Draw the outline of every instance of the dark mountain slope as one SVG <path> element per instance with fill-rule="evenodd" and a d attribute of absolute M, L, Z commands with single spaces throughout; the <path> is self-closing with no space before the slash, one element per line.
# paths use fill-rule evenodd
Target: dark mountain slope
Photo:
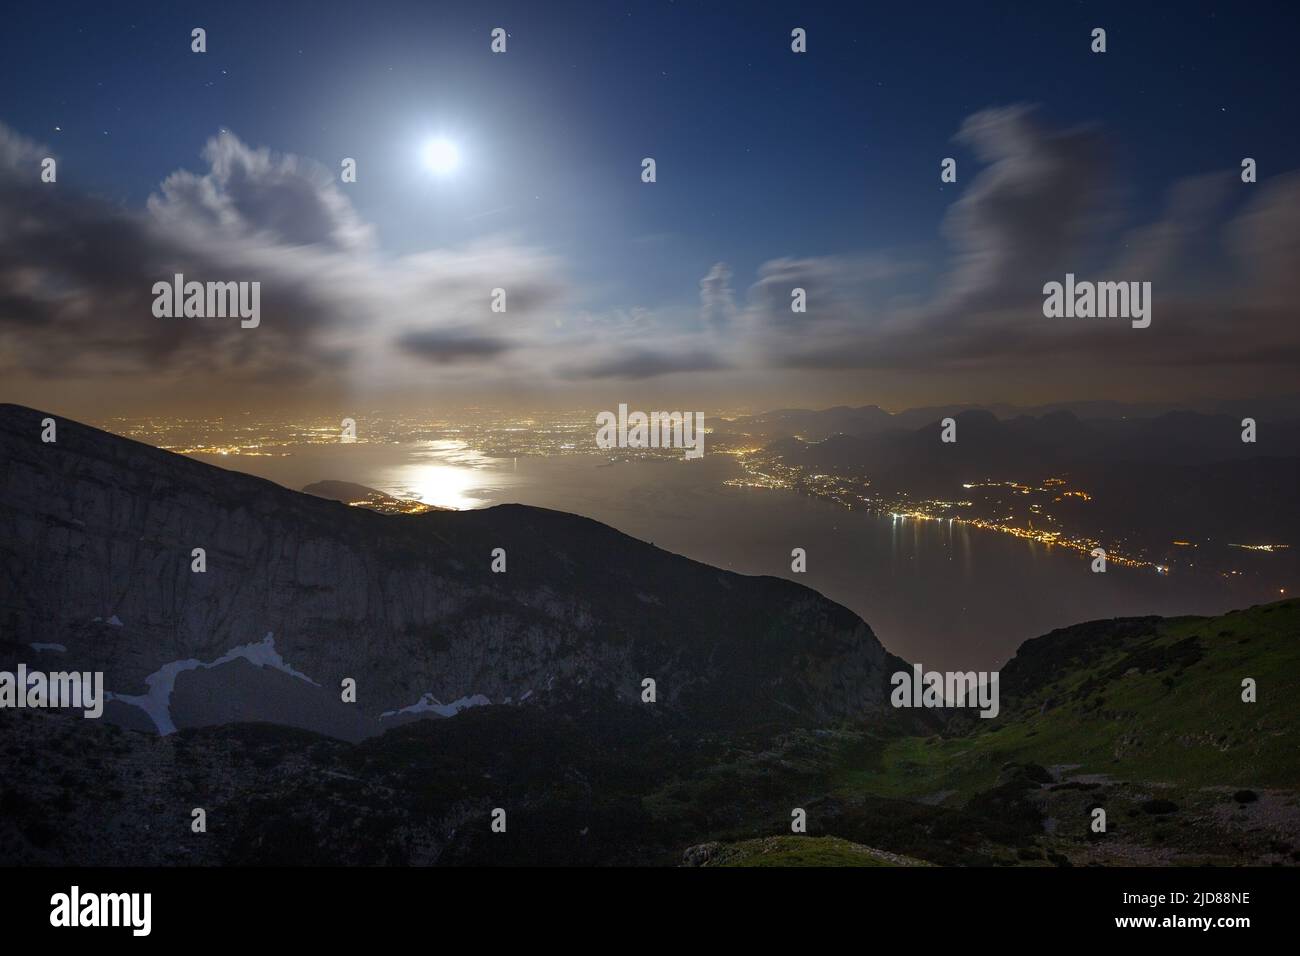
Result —
<path fill-rule="evenodd" d="M 0 863 L 168 864 L 636 864 L 718 863 L 853 865 L 906 862 L 896 855 L 943 864 L 1293 864 L 1300 860 L 1300 776 L 1295 739 L 1300 692 L 1300 602 L 1291 601 L 1213 618 L 1098 620 L 1027 642 L 1003 671 L 1007 687 L 998 719 L 953 721 L 940 736 L 882 735 L 875 721 L 808 729 L 785 724 L 752 731 L 709 731 L 676 709 L 624 706 L 611 699 L 569 699 L 544 708 L 478 707 L 449 720 L 421 721 L 354 744 L 287 727 L 248 723 L 183 731 L 162 738 L 55 711 L 8 711 L 0 756 Z M 796 806 L 807 811 L 808 834 L 791 835 L 790 812 Z M 1240 701 L 1240 677 L 1258 680 L 1258 703 Z M 492 833 L 489 820 L 497 806 L 508 812 L 507 833 Z M 207 810 L 208 833 L 191 832 L 191 809 Z M 1107 833 L 1088 830 L 1096 807 L 1108 811 Z"/>
<path fill-rule="evenodd" d="M 512 504 L 479 511 L 389 516 L 301 494 L 61 419 L 56 444 L 41 443 L 40 412 L 6 404 L 0 414 L 0 666 L 40 655 L 46 667 L 104 670 L 107 689 L 132 700 L 111 703 L 113 718 L 136 727 L 198 726 L 242 719 L 297 725 L 355 740 L 418 714 L 443 713 L 486 702 L 538 705 L 582 694 L 639 707 L 643 678 L 657 681 L 658 707 L 679 711 L 701 724 L 734 726 L 893 715 L 887 704 L 887 676 L 899 667 L 856 616 L 812 591 L 781 579 L 738 576 L 668 553 L 585 518 Z M 346 677 L 357 681 L 357 704 L 341 704 L 339 686 Z M 193 548 L 206 549 L 207 572 L 191 571 Z M 507 572 L 490 571 L 496 548 L 506 551 Z M 31 644 L 61 645 L 66 650 L 33 652 Z"/>

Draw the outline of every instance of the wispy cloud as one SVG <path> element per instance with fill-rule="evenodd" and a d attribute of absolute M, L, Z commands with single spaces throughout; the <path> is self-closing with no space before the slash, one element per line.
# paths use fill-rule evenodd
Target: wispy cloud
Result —
<path fill-rule="evenodd" d="M 1243 185 L 1231 170 L 1172 182 L 1162 211 L 1153 222 L 1131 222 L 1123 215 L 1122 189 L 1097 128 L 1053 129 L 1030 107 L 1009 105 L 968 116 L 953 137 L 975 155 L 963 163 L 964 190 L 935 228 L 939 257 L 888 248 L 853 254 L 774 257 L 745 278 L 719 260 L 699 278 L 697 307 L 683 288 L 677 307 L 589 310 L 565 260 L 545 248 L 508 235 L 391 257 L 332 172 L 309 160 L 249 146 L 229 132 L 212 138 L 202 151 L 203 169 L 171 173 L 138 211 L 40 178 L 40 160 L 51 152 L 0 124 L 0 369 L 5 375 L 54 381 L 109 376 L 192 382 L 396 385 L 425 381 L 432 365 L 442 381 L 610 382 L 714 371 L 869 369 L 917 372 L 1105 362 L 1153 366 L 1278 364 L 1300 357 L 1300 330 L 1292 313 L 1300 288 L 1300 171 Z M 1135 332 L 1122 323 L 1049 321 L 1041 315 L 1042 284 L 1069 271 L 1103 279 L 1154 282 L 1155 317 L 1151 328 Z M 217 319 L 158 319 L 152 315 L 152 285 L 177 273 L 202 281 L 261 281 L 263 323 L 254 331 Z M 491 311 L 492 289 L 507 289 L 508 311 Z M 807 312 L 791 311 L 791 291 L 805 289 Z"/>

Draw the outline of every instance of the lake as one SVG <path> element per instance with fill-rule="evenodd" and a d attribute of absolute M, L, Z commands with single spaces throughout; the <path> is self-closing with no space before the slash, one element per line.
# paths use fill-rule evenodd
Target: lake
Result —
<path fill-rule="evenodd" d="M 678 554 L 741 573 L 779 575 L 806 585 L 860 614 L 890 651 L 935 669 L 997 669 L 1023 641 L 1065 625 L 1115 616 L 1210 614 L 1277 599 L 1277 591 L 1249 581 L 1169 574 L 1112 565 L 1104 575 L 1091 573 L 1089 559 L 1081 553 L 949 522 L 905 520 L 859 512 L 789 491 L 725 487 L 722 482 L 739 473 L 733 460 L 720 454 L 689 462 L 678 459 L 619 460 L 596 456 L 488 458 L 457 441 L 400 445 L 306 446 L 288 458 L 206 458 L 212 463 L 247 471 L 296 489 L 323 478 L 357 482 L 396 495 L 460 509 L 515 502 L 582 514 Z M 797 546 L 807 552 L 807 572 L 791 572 L 791 550 Z"/>

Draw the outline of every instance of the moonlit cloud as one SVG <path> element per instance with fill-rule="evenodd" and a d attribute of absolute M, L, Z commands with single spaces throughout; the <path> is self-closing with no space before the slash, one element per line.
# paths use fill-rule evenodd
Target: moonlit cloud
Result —
<path fill-rule="evenodd" d="M 434 363 L 444 364 L 496 356 L 507 350 L 508 344 L 502 339 L 452 332 L 409 332 L 399 337 L 398 342 L 399 347 L 418 357 Z"/>
<path fill-rule="evenodd" d="M 726 328 L 735 317 L 736 309 L 731 284 L 732 272 L 726 264 L 721 262 L 715 264 L 700 282 L 701 316 L 707 326 L 717 329 Z"/>
<path fill-rule="evenodd" d="M 110 379 L 362 389 L 419 385 L 436 369 L 440 385 L 527 381 L 541 387 L 586 382 L 601 385 L 722 372 L 809 375 L 829 369 L 941 374 L 946 369 L 1011 369 L 1047 363 L 1172 367 L 1276 364 L 1300 357 L 1300 328 L 1292 319 L 1300 254 L 1300 173 L 1285 173 L 1246 187 L 1230 170 L 1173 181 L 1159 216 L 1148 222 L 1127 221 L 1121 210 L 1122 183 L 1108 165 L 1098 128 L 1054 129 L 1028 106 L 982 110 L 963 121 L 953 138 L 975 155 L 961 163 L 962 192 L 934 228 L 938 257 L 899 247 L 823 256 L 786 255 L 763 262 L 746 278 L 718 260 L 675 305 L 590 307 L 591 289 L 575 281 L 563 256 L 509 233 L 389 255 L 376 228 L 361 215 L 335 173 L 314 161 L 251 146 L 229 132 L 211 138 L 201 152 L 202 170 L 172 172 L 138 210 L 39 178 L 39 163 L 51 151 L 0 124 L 0 371 L 16 380 L 59 381 Z M 1070 272 L 1086 277 L 1155 283 L 1153 327 L 1136 334 L 1122 323 L 1049 321 L 1041 315 L 1042 283 Z M 202 281 L 260 281 L 263 323 L 254 331 L 220 319 L 157 319 L 151 314 L 152 285 L 177 273 Z M 508 311 L 491 312 L 492 289 L 506 289 Z M 791 292 L 805 289 L 807 312 L 791 312 Z"/>
<path fill-rule="evenodd" d="M 251 148 L 229 133 L 212 138 L 202 152 L 206 172 L 178 171 L 167 177 L 138 213 L 63 185 L 39 182 L 39 161 L 49 150 L 0 125 L 0 336 L 7 373 L 45 377 L 152 376 L 194 381 L 299 383 L 350 375 L 393 381 L 404 355 L 435 361 L 489 360 L 531 336 L 520 326 L 566 294 L 558 259 L 506 237 L 387 258 L 380 249 L 373 228 L 362 220 L 333 174 L 309 160 Z M 158 319 L 152 313 L 152 284 L 180 272 L 190 281 L 260 281 L 263 321 L 255 331 L 220 319 Z M 492 288 L 508 286 L 510 311 L 505 317 L 488 313 Z"/>
<path fill-rule="evenodd" d="M 889 274 L 841 257 L 772 260 L 761 267 L 737 322 L 762 343 L 763 363 L 793 369 L 865 369 L 939 372 L 944 369 L 1013 369 L 1052 363 L 1058 367 L 1282 365 L 1300 358 L 1300 331 L 1292 312 L 1300 288 L 1294 264 L 1300 254 L 1300 172 L 1282 174 L 1265 183 L 1245 185 L 1231 172 L 1188 177 L 1172 184 L 1162 216 L 1152 222 L 1121 229 L 1120 186 L 1104 161 L 1097 130 L 1052 131 L 1024 106 L 983 111 L 965 120 L 956 136 L 985 164 L 949 211 L 940 230 L 952 250 L 947 268 L 936 277 L 929 298 L 887 295 Z M 1067 271 L 1086 279 L 1153 282 L 1156 316 L 1151 328 L 1137 332 L 1113 320 L 1047 320 L 1041 314 L 1043 282 L 1062 279 Z M 805 317 L 790 314 L 788 294 L 794 285 L 809 289 L 809 309 Z"/>

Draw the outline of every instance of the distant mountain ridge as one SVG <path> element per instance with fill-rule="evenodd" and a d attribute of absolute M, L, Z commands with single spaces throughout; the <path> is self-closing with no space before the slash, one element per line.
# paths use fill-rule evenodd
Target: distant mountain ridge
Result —
<path fill-rule="evenodd" d="M 1300 502 L 1293 490 L 1300 485 L 1300 420 L 1257 422 L 1256 442 L 1243 442 L 1239 418 L 1180 411 L 1137 420 L 1084 420 L 1068 410 L 1002 419 L 989 410 L 977 409 L 954 413 L 956 442 L 943 443 L 938 419 L 914 428 L 895 428 L 858 435 L 837 433 L 816 441 L 794 436 L 775 438 L 764 447 L 764 453 L 805 474 L 835 474 L 869 482 L 871 493 L 952 501 L 966 497 L 964 485 L 974 482 L 1037 482 L 1062 475 L 1092 496 L 1085 508 L 1065 504 L 1058 510 L 1078 517 L 1072 531 L 1099 536 L 1107 529 L 1120 529 L 1159 556 L 1171 541 L 1195 537 L 1199 543 L 1268 542 L 1300 546 Z M 1289 574 L 1295 550 L 1276 555 L 1273 566 Z"/>
<path fill-rule="evenodd" d="M 781 408 L 724 421 L 720 429 L 727 432 L 742 431 L 766 435 L 771 439 L 796 436 L 808 441 L 819 441 L 839 433 L 860 436 L 874 435 L 891 430 L 913 430 L 970 412 L 985 412 L 999 420 L 1038 419 L 1064 414 L 1090 423 L 1139 422 L 1172 415 L 1241 418 L 1245 416 L 1273 423 L 1300 422 L 1300 395 L 1268 399 L 1212 401 L 1189 403 L 1130 403 L 1102 400 L 1056 402 L 1035 406 L 1016 406 L 1003 403 L 987 404 L 960 403 L 910 408 L 891 413 L 874 405 L 855 407 L 839 405 L 823 409 Z"/>

